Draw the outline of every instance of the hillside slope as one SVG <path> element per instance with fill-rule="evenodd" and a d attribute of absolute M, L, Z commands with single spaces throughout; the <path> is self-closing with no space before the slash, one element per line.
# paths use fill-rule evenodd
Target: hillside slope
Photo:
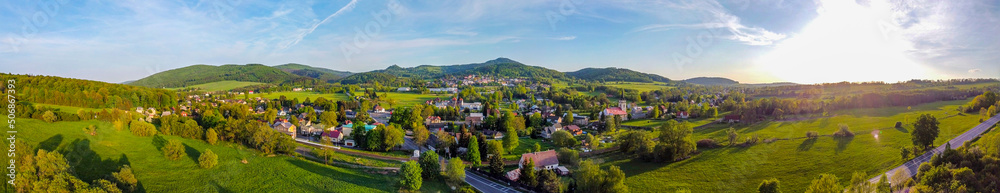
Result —
<path fill-rule="evenodd" d="M 727 78 L 717 77 L 697 77 L 695 78 L 694 78 L 683 80 L 683 82 L 694 84 L 705 85 L 734 85 L 739 84 L 739 82 Z"/>
<path fill-rule="evenodd" d="M 376 70 L 371 72 L 383 73 L 399 77 L 407 77 L 434 78 L 451 75 L 459 76 L 464 75 L 491 75 L 503 77 L 539 77 L 564 79 L 568 77 L 565 74 L 551 69 L 535 66 L 531 66 L 506 58 L 498 58 L 496 59 L 480 63 L 463 64 L 438 66 L 426 65 L 405 68 L 394 65 L 382 70 Z"/>
<path fill-rule="evenodd" d="M 592 81 L 615 81 L 638 82 L 669 82 L 670 79 L 658 75 L 638 72 L 629 69 L 609 67 L 610 68 L 586 68 L 573 72 L 566 72 L 567 75 L 580 79 Z"/>
<path fill-rule="evenodd" d="M 333 82 L 341 79 L 348 76 L 352 75 L 353 73 L 345 71 L 340 71 L 328 69 L 326 68 L 314 67 L 306 65 L 291 63 L 288 64 L 280 65 L 273 67 L 283 71 L 300 76 L 313 78 L 321 80 L 325 82 Z"/>
<path fill-rule="evenodd" d="M 255 82 L 266 83 L 278 83 L 298 79 L 303 77 L 289 73 L 273 67 L 266 66 L 259 64 L 248 64 L 246 65 L 224 65 L 220 66 L 200 65 L 194 65 L 162 72 L 128 83 L 132 85 L 159 88 L 167 88 L 184 87 L 194 85 L 228 80 L 233 81 Z"/>

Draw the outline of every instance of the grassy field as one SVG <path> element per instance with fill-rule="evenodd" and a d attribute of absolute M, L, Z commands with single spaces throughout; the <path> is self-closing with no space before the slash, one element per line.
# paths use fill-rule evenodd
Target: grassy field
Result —
<path fill-rule="evenodd" d="M 763 138 L 790 138 L 769 143 L 763 143 L 747 148 L 728 147 L 705 150 L 689 159 L 673 163 L 648 163 L 632 159 L 627 155 L 618 154 L 608 157 L 598 158 L 605 162 L 602 166 L 619 165 L 627 175 L 626 183 L 633 192 L 669 192 L 679 189 L 689 189 L 693 192 L 753 192 L 762 180 L 776 178 L 781 181 L 781 189 L 786 192 L 803 192 L 810 182 L 820 174 L 829 173 L 837 175 L 845 185 L 853 171 L 864 171 L 872 177 L 902 163 L 899 148 L 910 146 L 910 125 L 900 129 L 892 128 L 896 121 L 912 122 L 919 114 L 933 114 L 941 123 L 939 136 L 935 142 L 940 144 L 978 124 L 978 115 L 957 115 L 956 108 L 969 100 L 932 103 L 913 107 L 909 112 L 903 107 L 864 109 L 836 112 L 837 116 L 790 122 L 766 122 L 745 126 L 735 126 L 742 138 L 755 134 Z M 728 124 L 714 124 L 694 131 L 694 140 L 713 138 L 725 145 L 725 129 L 730 128 Z M 827 136 L 812 140 L 803 139 L 807 131 L 817 131 L 821 135 L 831 135 L 841 122 L 847 124 L 856 134 L 854 138 L 838 139 Z"/>
<path fill-rule="evenodd" d="M 505 155 L 502 157 L 506 160 L 519 160 L 522 154 L 532 152 L 534 149 L 534 144 L 537 142 L 541 147 L 542 151 L 557 149 L 552 143 L 548 141 L 544 141 L 541 138 L 537 139 L 533 139 L 529 137 L 521 137 L 518 141 L 518 145 L 511 154 Z"/>
<path fill-rule="evenodd" d="M 81 107 L 67 106 L 57 105 L 47 104 L 35 103 L 37 104 L 33 104 L 37 107 L 42 107 L 53 108 L 57 109 L 62 112 L 71 113 L 76 114 L 78 110 L 82 109 L 86 111 L 92 111 L 96 112 L 102 110 L 102 109 L 89 108 Z"/>
<path fill-rule="evenodd" d="M 650 127 L 654 128 L 660 126 L 664 123 L 670 119 L 637 119 L 635 120 L 631 120 L 622 122 L 622 125 L 631 126 Z M 680 122 L 686 122 L 690 123 L 692 127 L 696 127 L 710 124 L 719 118 L 704 118 L 702 119 L 674 119 Z"/>
<path fill-rule="evenodd" d="M 264 83 L 253 82 L 231 81 L 220 81 L 216 82 L 194 85 L 190 86 L 181 88 L 169 88 L 172 90 L 177 90 L 185 88 L 199 88 L 206 92 L 225 91 L 238 88 L 255 85 L 266 84 Z"/>
<path fill-rule="evenodd" d="M 442 100 L 449 99 L 455 95 L 451 94 L 427 94 L 407 93 L 391 92 L 383 93 L 381 92 L 377 95 L 387 94 L 389 99 L 393 99 L 397 101 L 396 105 L 392 106 L 393 108 L 398 107 L 408 107 L 413 106 L 417 104 L 422 104 L 428 100 L 432 100 L 436 98 L 441 98 Z M 387 108 L 390 106 L 384 101 L 388 99 L 383 98 L 380 104 L 386 106 L 383 106 Z M 358 92 L 354 94 L 363 94 L 362 92 Z"/>
<path fill-rule="evenodd" d="M 140 186 L 147 192 L 391 192 L 396 190 L 396 176 L 371 173 L 362 170 L 334 167 L 287 156 L 260 156 L 259 152 L 229 143 L 210 145 L 199 140 L 186 139 L 173 136 L 135 137 L 126 131 L 115 131 L 110 123 L 96 121 L 47 123 L 31 119 L 22 119 L 18 122 L 22 132 L 18 133 L 19 140 L 24 140 L 38 148 L 63 152 L 80 178 L 87 182 L 107 176 L 123 164 L 131 165 L 140 181 Z M 175 161 L 167 160 L 159 150 L 164 140 L 177 139 L 183 142 L 187 149 L 188 157 Z M 210 149 L 219 155 L 219 165 L 211 169 L 200 169 L 195 160 L 206 149 Z M 89 125 L 96 125 L 99 127 L 97 136 L 86 135 L 82 129 Z M 441 187 L 430 185 L 427 189 L 437 189 Z M 241 163 L 241 159 L 246 159 L 248 164 Z"/>
<path fill-rule="evenodd" d="M 609 82 L 605 85 L 611 87 L 633 89 L 637 90 L 641 92 L 645 92 L 663 89 L 664 88 L 673 88 L 670 86 L 666 86 L 661 82 L 650 83 L 630 82 Z"/>
<path fill-rule="evenodd" d="M 288 91 L 290 92 L 283 92 L 263 93 L 253 94 L 249 96 L 254 97 L 260 97 L 268 99 L 277 99 L 281 96 L 285 96 L 289 100 L 297 98 L 300 102 L 305 100 L 307 98 L 314 100 L 320 97 L 323 97 L 329 100 L 339 100 L 343 101 L 350 100 L 346 95 L 342 93 L 330 94 L 325 94 L 306 91 L 296 92 Z"/>

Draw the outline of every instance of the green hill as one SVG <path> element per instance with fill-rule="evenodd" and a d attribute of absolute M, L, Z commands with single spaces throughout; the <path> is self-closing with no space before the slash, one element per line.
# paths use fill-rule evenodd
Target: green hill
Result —
<path fill-rule="evenodd" d="M 480 63 L 438 66 L 424 65 L 413 67 L 405 68 L 394 65 L 382 70 L 376 70 L 372 72 L 389 74 L 398 77 L 406 77 L 435 78 L 450 75 L 460 76 L 463 75 L 491 75 L 503 77 L 522 77 L 567 79 L 564 73 L 542 67 L 526 65 L 522 63 L 506 58 L 498 58 L 493 60 Z"/>
<path fill-rule="evenodd" d="M 705 85 L 734 85 L 739 84 L 739 82 L 727 78 L 717 77 L 695 77 L 697 78 L 686 79 L 688 80 L 683 80 L 683 82 L 694 84 Z"/>
<path fill-rule="evenodd" d="M 194 85 L 190 86 L 184 88 L 198 88 L 205 91 L 209 92 L 220 91 L 226 91 L 238 88 L 246 87 L 248 86 L 264 84 L 265 83 L 252 82 L 230 81 L 220 81 L 216 82 Z M 172 88 L 175 89 L 182 89 L 180 88 Z"/>
<path fill-rule="evenodd" d="M 391 74 L 379 72 L 366 72 L 364 73 L 359 73 L 343 78 L 341 81 L 342 84 L 361 84 L 378 82 L 382 84 L 390 83 L 396 81 L 397 77 Z"/>
<path fill-rule="evenodd" d="M 273 67 L 289 73 L 305 77 L 313 78 L 321 80 L 325 82 L 333 82 L 341 79 L 348 76 L 352 75 L 353 73 L 345 71 L 340 71 L 323 68 L 315 67 L 300 64 L 290 63 Z"/>
<path fill-rule="evenodd" d="M 161 72 L 129 83 L 131 85 L 159 88 L 167 88 L 184 87 L 194 85 L 228 80 L 235 81 L 269 83 L 279 83 L 297 79 L 304 78 L 281 70 L 277 68 L 266 66 L 259 64 L 249 64 L 245 65 L 224 65 L 220 66 L 200 65 L 195 65 Z"/>
<path fill-rule="evenodd" d="M 671 80 L 659 75 L 643 73 L 623 68 L 618 68 L 610 67 L 608 68 L 586 68 L 573 72 L 568 72 L 567 75 L 580 79 L 592 81 L 614 81 L 637 82 L 643 82 L 647 83 L 652 82 L 668 82 Z"/>

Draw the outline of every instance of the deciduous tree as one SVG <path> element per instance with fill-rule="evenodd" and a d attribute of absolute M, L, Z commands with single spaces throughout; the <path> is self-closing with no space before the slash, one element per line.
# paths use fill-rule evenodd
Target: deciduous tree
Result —
<path fill-rule="evenodd" d="M 929 114 L 923 114 L 918 117 L 917 121 L 914 124 L 913 122 L 914 130 L 911 134 L 912 138 L 911 139 L 914 145 L 921 147 L 925 147 L 933 145 L 933 141 L 937 138 L 939 133 L 939 129 L 938 125 L 940 124 L 937 119 L 933 116 Z"/>
<path fill-rule="evenodd" d="M 419 164 L 415 161 L 408 161 L 403 164 L 400 170 L 400 174 L 402 177 L 400 184 L 404 189 L 409 190 L 415 191 L 420 189 L 423 180 L 421 176 L 422 170 Z"/>
<path fill-rule="evenodd" d="M 206 149 L 198 158 L 200 168 L 209 169 L 217 165 L 218 161 L 218 156 L 213 152 L 209 149 Z"/>

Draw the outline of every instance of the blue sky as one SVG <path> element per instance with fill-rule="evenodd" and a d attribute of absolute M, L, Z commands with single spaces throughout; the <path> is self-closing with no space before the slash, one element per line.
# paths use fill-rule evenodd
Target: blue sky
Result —
<path fill-rule="evenodd" d="M 157 72 L 197 64 L 215 65 L 257 63 L 272 65 L 298 63 L 338 70 L 357 72 L 382 69 L 391 65 L 410 66 L 476 63 L 502 57 L 562 71 L 573 71 L 587 67 L 623 67 L 676 79 L 704 76 L 721 76 L 748 83 L 788 81 L 804 83 L 850 81 L 964 78 L 980 77 L 997 78 L 1000 72 L 1000 2 L 985 0 L 951 1 L 921 0 L 912 1 L 842 0 L 788 1 L 775 0 L 623 1 L 542 0 L 522 1 L 350 1 L 346 0 L 285 2 L 247 0 L 191 1 L 113 1 L 11 0 L 0 4 L 0 62 L 4 72 L 51 75 L 115 82 L 139 79 Z"/>

